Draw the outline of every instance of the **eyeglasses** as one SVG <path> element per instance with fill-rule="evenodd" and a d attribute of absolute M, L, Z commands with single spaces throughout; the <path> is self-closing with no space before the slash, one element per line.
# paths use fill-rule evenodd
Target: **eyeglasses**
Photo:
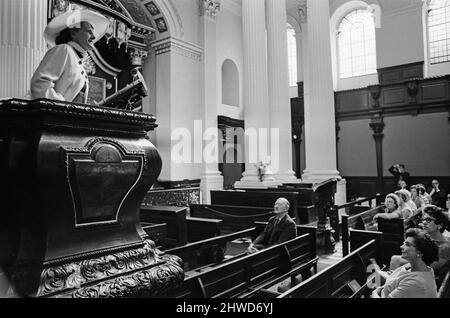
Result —
<path fill-rule="evenodd" d="M 427 218 L 422 218 L 422 222 L 426 222 L 429 223 L 433 221 L 436 222 L 436 219 L 429 217 L 425 217 Z"/>

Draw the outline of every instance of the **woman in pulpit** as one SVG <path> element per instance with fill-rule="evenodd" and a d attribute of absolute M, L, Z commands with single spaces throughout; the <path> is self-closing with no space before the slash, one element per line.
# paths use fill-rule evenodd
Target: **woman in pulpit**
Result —
<path fill-rule="evenodd" d="M 94 43 L 98 41 L 105 33 L 109 25 L 109 20 L 99 13 L 89 10 L 72 10 L 55 17 L 46 27 L 44 33 L 44 37 L 51 48 L 45 55 L 35 72 L 31 80 L 31 99 L 46 98 L 64 101 L 86 103 L 88 92 L 88 75 L 83 65 L 84 61 L 88 56 L 88 51 L 94 49 Z"/>

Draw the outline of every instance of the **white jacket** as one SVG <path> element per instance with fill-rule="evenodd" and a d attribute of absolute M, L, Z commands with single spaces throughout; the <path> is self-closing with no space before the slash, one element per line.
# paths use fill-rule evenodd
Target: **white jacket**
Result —
<path fill-rule="evenodd" d="M 83 58 L 87 57 L 87 52 L 80 47 L 77 43 L 71 41 L 65 44 L 56 45 L 47 52 L 34 74 L 31 80 L 31 99 L 46 98 L 72 102 L 76 96 L 80 93 L 85 84 L 88 85 L 88 76 L 83 66 Z M 76 51 L 80 52 L 84 57 L 80 58 Z M 88 93 L 86 88 L 85 96 L 87 97 Z M 86 103 L 86 99 L 83 101 Z"/>

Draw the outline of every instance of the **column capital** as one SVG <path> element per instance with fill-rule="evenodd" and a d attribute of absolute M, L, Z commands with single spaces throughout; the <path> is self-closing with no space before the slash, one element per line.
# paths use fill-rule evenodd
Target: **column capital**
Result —
<path fill-rule="evenodd" d="M 221 0 L 198 0 L 199 4 L 199 15 L 202 16 L 208 17 L 214 20 L 216 19 L 217 15 L 221 8 Z"/>
<path fill-rule="evenodd" d="M 369 123 L 370 128 L 374 131 L 373 136 L 375 138 L 381 138 L 384 136 L 383 132 L 385 125 L 384 120 L 383 122 L 383 117 L 374 117 L 370 120 L 372 121 Z"/>
<path fill-rule="evenodd" d="M 307 23 L 307 0 L 299 0 L 297 7 L 300 23 L 305 24 Z"/>
<path fill-rule="evenodd" d="M 148 53 L 146 50 L 137 48 L 130 48 L 129 57 L 130 55 L 131 64 L 134 66 L 142 66 L 145 59 L 148 55 Z"/>

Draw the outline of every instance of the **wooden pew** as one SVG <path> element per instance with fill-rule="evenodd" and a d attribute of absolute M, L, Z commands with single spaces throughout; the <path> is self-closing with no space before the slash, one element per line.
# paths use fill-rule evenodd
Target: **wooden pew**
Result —
<path fill-rule="evenodd" d="M 405 233 L 404 224 L 404 219 L 391 219 L 393 220 L 377 219 L 378 231 L 383 233 L 382 247 L 383 253 L 382 264 L 390 265 L 390 260 L 392 255 L 400 255 L 401 251 L 400 246 L 403 245 Z"/>
<path fill-rule="evenodd" d="M 352 297 L 360 290 L 354 291 L 349 287 L 351 285 L 364 286 L 367 280 L 366 268 L 370 258 L 375 258 L 377 254 L 377 250 L 378 244 L 376 239 L 374 239 L 360 247 L 345 257 L 340 261 L 327 268 L 303 282 L 278 296 L 277 298 L 331 298 Z"/>
<path fill-rule="evenodd" d="M 336 242 L 340 240 L 340 236 L 342 229 L 342 221 L 339 220 L 341 211 L 345 211 L 344 215 L 351 216 L 373 209 L 382 204 L 387 193 L 383 194 L 376 194 L 375 196 L 360 198 L 344 204 L 340 205 L 335 205 L 331 208 L 330 215 L 330 226 L 335 230 L 334 237 Z M 369 204 L 363 206 L 360 204 Z"/>
<path fill-rule="evenodd" d="M 140 214 L 141 223 L 150 223 L 157 224 L 166 223 L 166 242 L 164 245 L 168 247 L 181 246 L 185 245 L 189 241 L 193 241 L 200 240 L 221 234 L 221 220 L 213 219 L 206 219 L 195 217 L 186 217 L 187 207 L 161 206 L 155 206 L 149 207 L 145 207 L 141 207 Z"/>
<path fill-rule="evenodd" d="M 379 265 L 383 271 L 387 266 L 383 264 L 383 246 L 382 242 L 383 232 L 373 231 L 356 230 L 350 229 L 350 248 L 351 252 L 356 250 L 365 244 L 374 239 L 377 243 L 377 251 L 374 256 L 373 254 L 362 256 L 364 262 L 368 265 L 370 258 L 374 258 Z M 369 298 L 372 290 L 371 286 L 369 285 L 369 281 L 375 284 L 376 282 L 374 275 L 370 275 L 370 278 L 368 278 L 366 283 L 357 291 L 349 298 L 359 298 L 364 297 Z"/>
<path fill-rule="evenodd" d="M 311 223 L 317 221 L 318 216 L 314 205 L 312 202 L 312 190 L 304 188 L 300 188 L 287 186 L 279 186 L 278 188 L 258 189 L 246 189 L 247 192 L 277 192 L 281 197 L 283 192 L 293 193 L 297 194 L 297 214 L 300 219 L 298 224 L 306 224 Z"/>
<path fill-rule="evenodd" d="M 378 213 L 383 213 L 383 206 L 381 205 L 375 208 L 350 216 L 345 214 L 341 216 L 341 222 L 342 244 L 343 256 L 348 255 L 349 251 L 349 230 L 354 229 L 365 230 L 365 224 L 372 221 L 374 216 Z"/>
<path fill-rule="evenodd" d="M 242 257 L 236 260 L 219 265 L 215 268 L 193 276 L 186 278 L 182 286 L 167 293 L 167 297 L 198 298 L 234 297 L 251 295 L 257 292 L 259 287 L 272 283 L 287 275 L 297 275 L 298 272 L 305 271 L 316 264 L 318 259 L 314 251 L 314 255 L 311 255 L 311 245 L 313 235 L 309 233 L 297 237 L 294 239 L 284 243 L 270 247 L 262 251 Z"/>
<path fill-rule="evenodd" d="M 140 216 L 141 222 L 152 223 L 167 223 L 167 235 L 166 246 L 176 246 L 185 245 L 187 242 L 187 230 L 186 219 L 187 207 L 161 206 L 141 206 L 140 211 Z"/>
<path fill-rule="evenodd" d="M 196 217 L 186 217 L 187 225 L 187 236 L 188 242 L 194 242 L 199 241 L 213 237 L 221 235 L 221 225 L 223 221 L 218 219 L 212 219 Z"/>
<path fill-rule="evenodd" d="M 189 243 L 183 246 L 172 248 L 163 252 L 172 255 L 176 255 L 183 259 L 185 273 L 203 266 L 211 266 L 219 264 L 224 261 L 224 256 L 227 243 L 239 238 L 256 236 L 254 232 L 259 230 L 254 227 L 247 229 L 235 233 L 217 236 L 192 243 Z"/>
<path fill-rule="evenodd" d="M 225 233 L 231 233 L 253 227 L 253 223 L 256 221 L 267 221 L 270 217 L 269 213 L 273 211 L 273 206 L 264 208 L 257 207 L 226 205 L 189 204 L 190 214 L 192 217 L 211 218 L 222 219 L 222 231 Z M 251 215 L 262 215 L 255 217 Z"/>
<path fill-rule="evenodd" d="M 383 252 L 380 264 L 389 265 L 391 256 L 401 254 L 400 247 L 403 243 L 405 230 L 404 229 L 404 219 L 397 219 L 389 220 L 378 218 L 376 229 L 383 233 L 382 240 L 382 248 Z M 349 244 L 348 229 L 366 230 L 366 223 L 373 220 L 373 216 L 377 213 L 380 213 L 375 210 L 381 208 L 379 207 L 350 217 L 344 215 L 342 217 L 342 226 L 343 256 L 347 255 L 348 253 Z"/>
<path fill-rule="evenodd" d="M 143 222 L 141 222 L 142 229 L 146 232 L 148 238 L 155 242 L 156 246 L 162 249 L 166 249 L 167 233 L 167 225 L 166 223 L 158 224 Z"/>
<path fill-rule="evenodd" d="M 292 218 L 296 218 L 298 224 L 301 224 L 301 220 L 298 208 L 298 202 L 299 192 L 275 191 L 267 191 L 263 190 L 259 191 L 254 190 L 250 191 L 240 190 L 229 191 L 221 190 L 211 190 L 211 205 L 228 205 L 231 203 L 236 206 L 243 206 L 260 207 L 271 208 L 273 211 L 274 204 L 277 199 L 284 196 L 290 203 L 289 214 Z M 302 220 L 305 217 L 301 216 Z"/>

